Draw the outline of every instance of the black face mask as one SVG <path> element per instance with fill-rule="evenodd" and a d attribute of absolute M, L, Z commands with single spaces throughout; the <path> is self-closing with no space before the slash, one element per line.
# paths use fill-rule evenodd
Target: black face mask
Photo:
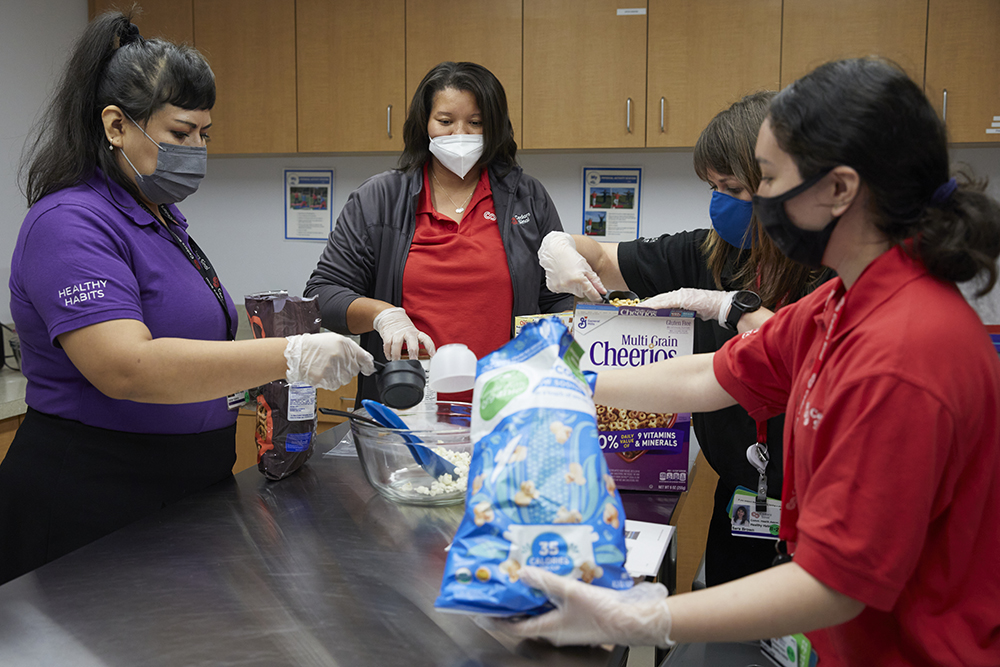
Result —
<path fill-rule="evenodd" d="M 789 218 L 785 209 L 785 203 L 811 188 L 831 171 L 831 167 L 782 194 L 771 197 L 762 197 L 754 195 L 752 199 L 754 210 L 766 232 L 785 256 L 812 269 L 820 269 L 823 256 L 827 245 L 840 216 L 835 216 L 822 230 L 814 231 L 799 228 Z"/>

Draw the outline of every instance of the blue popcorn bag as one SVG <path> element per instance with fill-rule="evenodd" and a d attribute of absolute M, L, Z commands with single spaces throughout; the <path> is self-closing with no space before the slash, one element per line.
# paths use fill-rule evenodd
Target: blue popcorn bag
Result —
<path fill-rule="evenodd" d="M 544 596 L 519 581 L 519 569 L 528 564 L 599 586 L 618 589 L 631 588 L 632 580 L 625 569 L 624 509 L 600 447 L 591 386 L 578 365 L 582 350 L 562 323 L 551 317 L 527 324 L 515 339 L 478 362 L 471 426 L 474 447 L 464 514 L 449 552 L 436 607 L 442 611 L 507 616 L 538 614 L 552 608 Z"/>

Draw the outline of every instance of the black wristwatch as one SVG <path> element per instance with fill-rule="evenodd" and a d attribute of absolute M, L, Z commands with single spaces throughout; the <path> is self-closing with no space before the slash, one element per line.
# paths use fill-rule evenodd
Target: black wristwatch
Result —
<path fill-rule="evenodd" d="M 727 313 L 725 327 L 733 331 L 737 331 L 737 325 L 743 315 L 758 310 L 761 306 L 762 302 L 761 298 L 757 293 L 747 290 L 740 290 L 734 294 L 728 314 Z"/>

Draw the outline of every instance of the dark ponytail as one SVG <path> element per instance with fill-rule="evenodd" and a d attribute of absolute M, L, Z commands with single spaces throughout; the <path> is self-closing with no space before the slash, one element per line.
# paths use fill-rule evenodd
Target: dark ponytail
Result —
<path fill-rule="evenodd" d="M 62 78 L 49 104 L 36 123 L 26 144 L 20 174 L 29 207 L 46 195 L 72 185 L 91 176 L 96 167 L 136 196 L 137 191 L 131 180 L 123 173 L 107 143 L 101 113 L 109 105 L 118 105 L 137 122 L 144 123 L 166 103 L 186 109 L 211 109 L 215 101 L 214 75 L 203 57 L 191 47 L 175 45 L 159 39 L 144 40 L 131 22 L 131 13 L 107 12 L 92 21 L 74 47 Z"/>
<path fill-rule="evenodd" d="M 804 179 L 841 164 L 854 168 L 870 191 L 877 226 L 890 240 L 921 260 L 933 275 L 956 283 L 984 277 L 977 296 L 989 292 L 998 279 L 996 261 L 1000 253 L 1000 204 L 983 193 L 986 185 L 966 172 L 958 175 L 957 188 L 950 186 L 946 128 L 918 86 L 899 67 L 876 57 L 829 62 L 789 86 L 772 101 L 769 120 L 780 148 L 791 155 Z"/>

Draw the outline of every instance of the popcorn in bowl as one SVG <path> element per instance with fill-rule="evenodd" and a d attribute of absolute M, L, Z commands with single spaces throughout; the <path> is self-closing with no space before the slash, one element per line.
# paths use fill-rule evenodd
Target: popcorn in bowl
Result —
<path fill-rule="evenodd" d="M 470 404 L 440 401 L 420 404 L 412 408 L 397 412 L 410 429 L 404 430 L 373 426 L 352 420 L 351 425 L 354 440 L 366 478 L 381 495 L 395 502 L 420 505 L 436 505 L 457 504 L 464 501 L 473 446 L 469 433 L 471 408 Z M 421 467 L 407 447 L 404 433 L 412 438 L 416 438 L 438 455 L 455 465 L 456 476 L 445 474 L 435 479 Z M 358 414 L 366 414 L 365 410 L 359 410 Z"/>

